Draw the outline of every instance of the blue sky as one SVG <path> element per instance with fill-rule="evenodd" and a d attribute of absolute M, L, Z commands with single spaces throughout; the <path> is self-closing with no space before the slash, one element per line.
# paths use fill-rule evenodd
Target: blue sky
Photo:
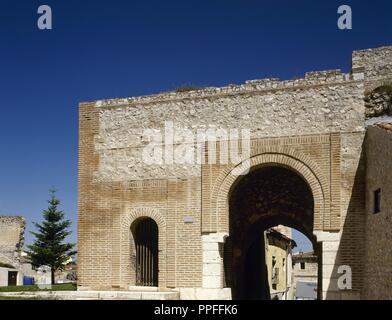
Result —
<path fill-rule="evenodd" d="M 307 71 L 339 68 L 349 72 L 351 50 L 392 44 L 392 3 L 386 0 L 360 1 L 338 1 L 290 0 L 260 1 L 253 0 L 165 1 L 73 0 L 49 1 L 2 0 L 0 14 L 0 147 L 0 214 L 20 214 L 27 218 L 29 232 L 33 221 L 39 221 L 48 197 L 48 189 L 55 186 L 67 217 L 74 221 L 72 241 L 76 241 L 77 188 L 78 103 L 82 101 L 149 94 L 170 90 L 184 84 L 203 86 L 218 86 L 231 83 L 241 83 L 249 79 L 276 77 L 286 79 L 300 76 Z M 337 28 L 337 7 L 343 4 L 351 4 L 353 12 L 353 30 L 342 31 Z M 44 4 L 50 5 L 53 11 L 53 30 L 42 31 L 37 28 L 38 7 Z M 33 239 L 27 231 L 27 243 Z M 297 242 L 302 243 L 303 239 L 297 237 Z"/>

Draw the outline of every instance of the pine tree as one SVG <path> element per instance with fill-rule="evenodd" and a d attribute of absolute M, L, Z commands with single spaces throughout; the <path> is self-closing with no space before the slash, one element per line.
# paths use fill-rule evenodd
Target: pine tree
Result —
<path fill-rule="evenodd" d="M 71 234 L 70 228 L 71 224 L 71 220 L 64 220 L 64 213 L 57 209 L 60 203 L 60 201 L 55 197 L 56 190 L 50 190 L 51 198 L 47 201 L 49 204 L 49 208 L 43 211 L 43 222 L 40 224 L 34 222 L 35 227 L 37 228 L 38 232 L 30 232 L 36 239 L 33 244 L 28 246 L 31 262 L 34 267 L 47 266 L 51 268 L 51 283 L 55 284 L 55 271 L 63 269 L 64 264 L 70 257 L 76 253 L 73 249 L 76 244 L 64 243 L 66 237 Z"/>

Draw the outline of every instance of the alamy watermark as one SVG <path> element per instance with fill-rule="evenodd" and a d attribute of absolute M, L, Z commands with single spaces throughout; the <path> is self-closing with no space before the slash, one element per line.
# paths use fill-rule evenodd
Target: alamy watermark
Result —
<path fill-rule="evenodd" d="M 250 129 L 222 128 L 217 129 L 211 128 L 206 129 L 200 128 L 193 130 L 176 126 L 172 121 L 166 121 L 163 129 L 143 129 L 143 140 L 148 141 L 147 145 L 142 149 L 142 160 L 144 164 L 149 165 L 167 166 L 174 165 L 201 165 L 205 164 L 214 165 L 228 165 L 230 164 L 238 166 L 233 170 L 233 175 L 243 175 L 248 173 L 250 167 L 251 137 Z"/>
<path fill-rule="evenodd" d="M 340 5 L 338 9 L 338 14 L 340 15 L 337 22 L 338 28 L 341 30 L 351 30 L 352 28 L 352 8 L 348 5 Z"/>
<path fill-rule="evenodd" d="M 341 265 L 343 266 L 339 266 L 337 272 L 338 274 L 342 274 L 338 279 L 337 285 L 340 290 L 351 290 L 352 288 L 352 270 L 350 266 L 346 265 Z"/>
<path fill-rule="evenodd" d="M 37 22 L 37 25 L 40 30 L 50 30 L 53 28 L 52 23 L 52 8 L 48 5 L 42 5 L 38 7 L 37 13 L 40 15 Z M 352 10 L 351 6 L 347 5 L 342 5 L 338 7 L 337 13 L 340 15 L 337 22 L 337 25 L 340 30 L 352 30 Z"/>
<path fill-rule="evenodd" d="M 38 7 L 37 13 L 40 15 L 37 22 L 37 25 L 40 30 L 51 30 L 52 28 L 52 10 L 50 6 L 46 5 L 42 5 Z"/>

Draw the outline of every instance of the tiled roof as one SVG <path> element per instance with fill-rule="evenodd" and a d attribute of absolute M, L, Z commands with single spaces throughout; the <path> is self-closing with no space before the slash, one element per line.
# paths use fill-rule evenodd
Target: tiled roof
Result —
<path fill-rule="evenodd" d="M 307 261 L 316 261 L 317 263 L 317 259 L 318 259 L 314 252 L 308 252 L 304 253 L 300 252 L 301 253 L 296 253 L 292 255 L 292 258 L 293 262 L 302 261 L 306 260 Z"/>
<path fill-rule="evenodd" d="M 310 252 L 302 252 L 294 253 L 293 256 L 302 257 L 312 257 L 316 256 L 314 252 L 312 251 Z"/>
<path fill-rule="evenodd" d="M 296 242 L 292 239 L 288 237 L 282 233 L 272 228 L 271 228 L 266 231 L 267 235 L 270 235 L 277 238 L 280 238 L 289 243 L 291 243 L 292 248 L 296 247 L 297 246 Z"/>

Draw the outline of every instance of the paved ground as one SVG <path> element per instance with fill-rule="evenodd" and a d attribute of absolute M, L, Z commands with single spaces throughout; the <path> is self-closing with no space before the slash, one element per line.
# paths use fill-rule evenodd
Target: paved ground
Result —
<path fill-rule="evenodd" d="M 0 300 L 179 300 L 179 292 L 148 292 L 126 291 L 51 291 L 41 291 L 37 292 L 0 292 Z"/>

